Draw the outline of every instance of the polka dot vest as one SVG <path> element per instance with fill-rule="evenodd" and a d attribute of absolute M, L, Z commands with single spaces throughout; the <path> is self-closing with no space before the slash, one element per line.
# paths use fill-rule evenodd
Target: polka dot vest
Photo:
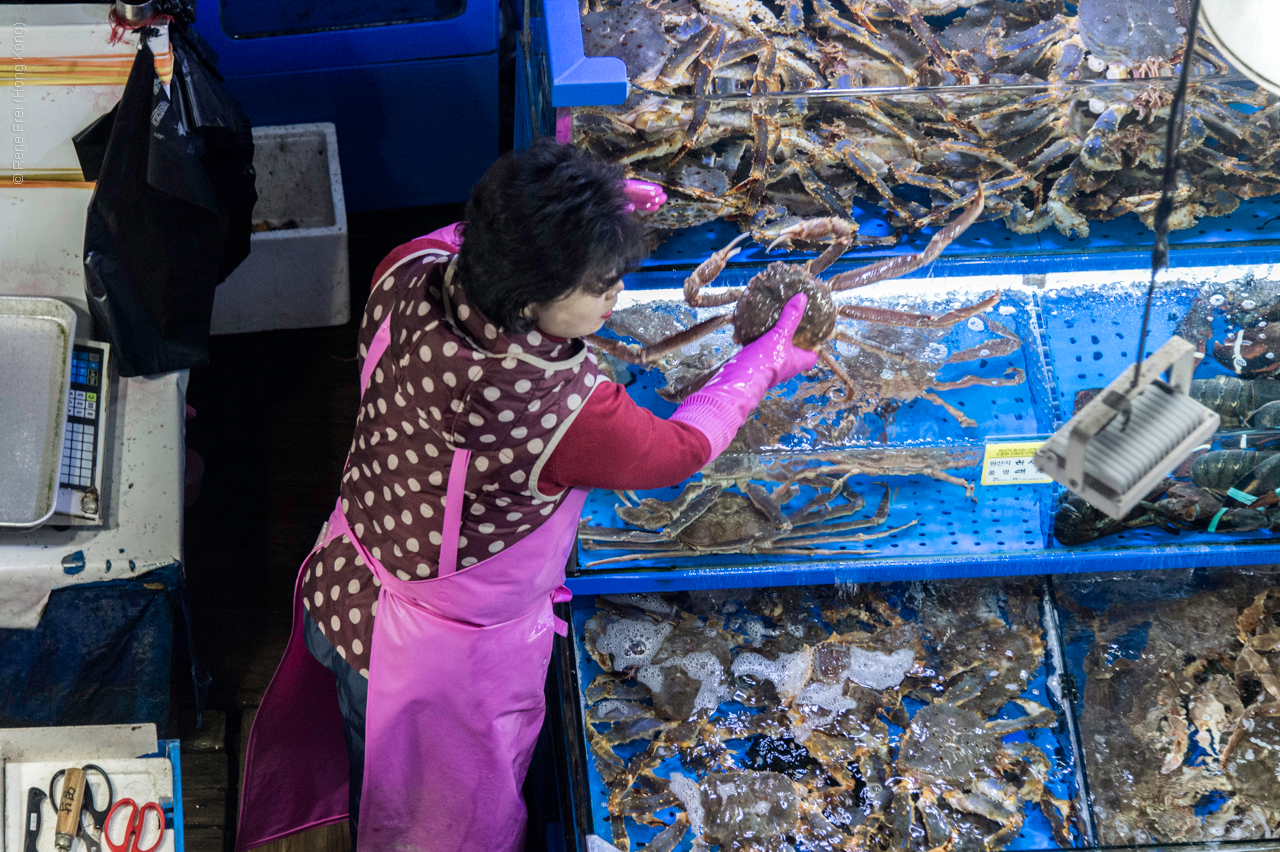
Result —
<path fill-rule="evenodd" d="M 391 343 L 377 364 L 364 394 L 340 492 L 341 505 L 353 530 L 372 555 L 404 581 L 436 576 L 449 468 L 456 446 L 471 450 L 458 552 L 461 571 L 503 550 L 535 529 L 555 511 L 565 493 L 549 496 L 538 490 L 538 474 L 602 376 L 582 341 L 549 339 L 535 330 L 523 335 L 502 333 L 468 302 L 454 275 L 453 255 L 428 248 L 405 257 L 375 284 L 362 323 L 359 352 L 362 360 L 379 325 L 390 315 Z M 304 604 L 341 656 L 366 678 L 379 584 L 349 542 L 340 537 L 309 557 L 303 579 Z"/>

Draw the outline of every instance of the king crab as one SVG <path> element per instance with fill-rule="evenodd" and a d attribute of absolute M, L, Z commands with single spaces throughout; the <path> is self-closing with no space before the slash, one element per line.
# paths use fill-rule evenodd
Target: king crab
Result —
<path fill-rule="evenodd" d="M 947 328 L 985 311 L 1000 299 L 999 292 L 977 303 L 936 316 L 851 304 L 835 305 L 832 294 L 901 276 L 929 264 L 983 213 L 984 193 L 979 185 L 974 202 L 955 221 L 940 230 L 920 253 L 889 258 L 824 280 L 817 276 L 843 255 L 852 243 L 856 231 L 848 221 L 834 217 L 801 221 L 783 230 L 770 248 L 794 239 L 812 241 L 834 237 L 834 243 L 819 256 L 803 265 L 776 262 L 749 280 L 746 286 L 712 294 L 702 292 L 723 271 L 729 259 L 738 253 L 737 244 L 750 236 L 745 233 L 702 263 L 684 282 L 685 299 L 690 306 L 698 308 L 735 304 L 733 312 L 720 314 L 648 346 L 628 344 L 596 335 L 587 336 L 593 345 L 624 362 L 649 365 L 732 322 L 734 343 L 748 344 L 762 336 L 776 324 L 787 301 L 797 293 L 805 293 L 809 301 L 793 340 L 796 346 L 814 351 L 853 395 L 861 393 L 861 386 L 838 364 L 832 340 L 865 347 L 866 341 L 836 327 L 837 318 L 846 318 L 886 326 L 917 328 Z"/>

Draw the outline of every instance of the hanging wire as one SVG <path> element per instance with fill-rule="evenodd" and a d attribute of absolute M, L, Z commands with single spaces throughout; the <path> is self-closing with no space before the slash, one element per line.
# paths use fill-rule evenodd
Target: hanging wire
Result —
<path fill-rule="evenodd" d="M 1167 267 L 1169 251 L 1168 241 L 1169 221 L 1173 208 L 1173 197 L 1176 190 L 1179 156 L 1178 150 L 1184 115 L 1183 109 L 1197 35 L 1200 0 L 1192 0 L 1186 41 L 1178 83 L 1170 106 L 1165 147 L 1165 158 L 1160 198 L 1155 209 L 1153 225 L 1155 233 L 1155 242 L 1152 252 L 1152 271 L 1146 298 L 1137 349 L 1135 367 L 1130 388 L 1137 386 L 1145 349 L 1152 303 L 1159 271 Z"/>

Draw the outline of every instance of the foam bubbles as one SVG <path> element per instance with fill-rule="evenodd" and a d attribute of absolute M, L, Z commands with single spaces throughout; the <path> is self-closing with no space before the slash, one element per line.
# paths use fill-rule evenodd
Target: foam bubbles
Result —
<path fill-rule="evenodd" d="M 620 620 L 609 625 L 597 644 L 599 650 L 610 655 L 614 671 L 621 671 L 630 667 L 647 665 L 672 629 L 671 624 L 626 620 Z"/>
<path fill-rule="evenodd" d="M 672 772 L 669 777 L 669 790 L 682 802 L 695 836 L 700 839 L 704 832 L 705 814 L 702 801 L 701 791 L 697 781 L 677 772 Z"/>
<path fill-rule="evenodd" d="M 810 650 L 803 650 L 792 653 L 779 655 L 778 659 L 772 661 L 755 652 L 746 652 L 739 654 L 732 664 L 731 671 L 735 676 L 750 676 L 771 681 L 779 695 L 784 700 L 797 694 L 803 686 L 810 669 Z"/>
<path fill-rule="evenodd" d="M 694 711 L 705 709 L 709 712 L 714 712 L 722 700 L 728 696 L 728 690 L 725 682 L 724 669 L 718 658 L 710 652 L 700 651 L 680 657 L 674 657 L 664 661 L 659 665 L 645 665 L 636 674 L 636 679 L 655 693 L 661 691 L 665 678 L 661 667 L 672 665 L 677 666 L 700 684 L 698 692 L 694 700 Z"/>
<path fill-rule="evenodd" d="M 675 658 L 671 661 L 677 664 L 691 677 L 699 681 L 701 685 L 694 702 L 695 711 L 704 709 L 712 713 L 728 694 L 724 674 L 724 667 L 713 653 L 703 651 L 689 654 L 681 658 Z"/>
<path fill-rule="evenodd" d="M 843 692 L 843 679 L 838 683 L 827 683 L 817 682 L 807 685 L 797 698 L 797 702 L 804 705 L 820 707 L 828 712 L 827 717 L 858 708 L 858 704 L 856 700 L 846 697 Z"/>
<path fill-rule="evenodd" d="M 914 652 L 906 647 L 889 654 L 854 647 L 850 649 L 850 660 L 844 676 L 862 686 L 879 691 L 898 685 L 914 665 Z"/>

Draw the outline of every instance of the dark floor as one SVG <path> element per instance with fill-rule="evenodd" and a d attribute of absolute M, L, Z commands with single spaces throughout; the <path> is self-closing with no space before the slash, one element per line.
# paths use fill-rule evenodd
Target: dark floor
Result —
<path fill-rule="evenodd" d="M 189 707 L 178 724 L 184 741 L 184 786 L 187 796 L 187 848 L 193 852 L 230 851 L 240 750 L 252 715 L 282 654 L 290 630 L 291 598 L 296 573 L 333 505 L 357 410 L 358 376 L 355 355 L 357 325 L 374 268 L 390 248 L 461 218 L 461 205 L 349 215 L 352 321 L 341 327 L 213 337 L 210 343 L 210 365 L 192 371 L 187 399 L 198 415 L 187 423 L 188 447 L 201 455 L 206 466 L 198 500 L 186 512 L 185 558 L 197 652 L 213 678 L 203 726 L 194 731 Z M 340 845 L 343 831 L 328 836 Z"/>

